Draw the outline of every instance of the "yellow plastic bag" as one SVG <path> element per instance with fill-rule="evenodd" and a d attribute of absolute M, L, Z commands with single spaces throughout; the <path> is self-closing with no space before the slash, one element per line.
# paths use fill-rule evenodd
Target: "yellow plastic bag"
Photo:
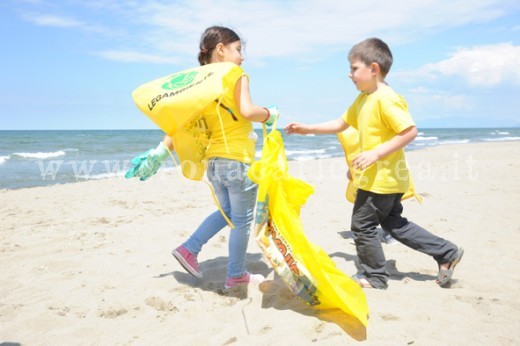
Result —
<path fill-rule="evenodd" d="M 258 184 L 257 209 L 255 223 L 255 236 L 257 242 L 277 273 L 293 293 L 299 296 L 319 310 L 333 311 L 333 320 L 339 324 L 360 325 L 367 327 L 368 307 L 364 293 L 357 283 L 339 269 L 323 249 L 309 241 L 305 235 L 299 215 L 301 207 L 314 190 L 312 186 L 289 175 L 282 136 L 275 128 L 268 136 L 264 125 L 264 140 L 261 159 L 252 165 L 248 173 L 249 178 Z"/>
<path fill-rule="evenodd" d="M 338 139 L 344 151 L 349 170 L 353 178 L 359 172 L 352 165 L 354 158 L 360 153 L 359 138 L 357 130 L 350 125 L 346 130 L 338 134 Z M 413 197 L 420 203 L 422 203 L 422 197 L 416 193 L 413 181 L 411 175 L 409 177 L 409 187 L 407 192 L 403 195 L 402 200 L 404 200 Z M 353 204 L 355 201 L 358 189 L 353 180 L 350 179 L 346 190 L 346 199 Z"/>
<path fill-rule="evenodd" d="M 200 113 L 213 102 L 219 113 L 219 104 L 221 100 L 228 98 L 234 98 L 234 83 L 244 72 L 238 65 L 231 63 L 214 63 L 186 70 L 151 81 L 140 86 L 131 94 L 138 108 L 168 135 L 172 137 L 175 151 L 181 163 L 183 175 L 189 179 L 196 180 L 202 180 L 206 168 L 205 153 L 209 142 L 208 129 Z"/>

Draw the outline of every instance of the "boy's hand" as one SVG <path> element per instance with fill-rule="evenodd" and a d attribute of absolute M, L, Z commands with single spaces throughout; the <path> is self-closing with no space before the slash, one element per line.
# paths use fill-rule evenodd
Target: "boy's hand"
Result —
<path fill-rule="evenodd" d="M 308 125 L 300 123 L 289 123 L 284 129 L 285 133 L 289 135 L 290 134 L 300 134 L 302 135 L 311 133 Z"/>
<path fill-rule="evenodd" d="M 369 167 L 373 164 L 379 160 L 379 155 L 375 150 L 371 150 L 369 151 L 363 152 L 356 156 L 356 157 L 353 161 L 353 166 L 357 168 L 358 169 L 363 170 Z"/>

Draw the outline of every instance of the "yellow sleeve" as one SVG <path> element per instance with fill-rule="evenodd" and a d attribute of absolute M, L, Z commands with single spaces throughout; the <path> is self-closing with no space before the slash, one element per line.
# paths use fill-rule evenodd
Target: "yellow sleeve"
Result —
<path fill-rule="evenodd" d="M 399 133 L 403 131 L 412 126 L 416 126 L 410 114 L 405 99 L 398 95 L 397 99 L 390 100 L 383 110 L 382 114 L 382 118 L 386 126 L 391 129 L 396 133 Z"/>

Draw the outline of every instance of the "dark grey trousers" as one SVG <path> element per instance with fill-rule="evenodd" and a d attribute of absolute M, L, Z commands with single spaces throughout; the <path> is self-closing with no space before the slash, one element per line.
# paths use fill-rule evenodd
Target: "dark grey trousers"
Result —
<path fill-rule="evenodd" d="M 401 243 L 413 249 L 424 253 L 433 257 L 438 264 L 448 263 L 455 259 L 458 248 L 455 244 L 431 233 L 401 216 L 403 209 L 401 202 L 402 194 L 378 194 L 358 189 L 353 211 L 351 229 L 356 235 L 355 243 L 360 266 L 358 274 L 365 277 L 374 288 L 386 289 L 389 275 L 386 269 L 386 261 L 379 236 L 376 230 L 379 224 L 384 230 Z"/>

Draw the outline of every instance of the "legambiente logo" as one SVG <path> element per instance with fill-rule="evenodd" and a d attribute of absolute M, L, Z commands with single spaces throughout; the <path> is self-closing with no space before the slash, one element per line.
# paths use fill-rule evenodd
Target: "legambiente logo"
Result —
<path fill-rule="evenodd" d="M 195 83 L 194 81 L 197 76 L 199 72 L 197 71 L 191 71 L 189 72 L 181 72 L 174 75 L 170 77 L 166 83 L 162 84 L 161 89 L 168 91 L 160 91 L 159 90 L 160 94 L 153 96 L 149 102 L 148 107 L 149 111 L 152 111 L 158 103 L 162 100 L 173 97 L 202 83 L 208 78 L 214 75 L 214 72 L 208 72 L 204 77 L 200 77 Z"/>
<path fill-rule="evenodd" d="M 166 90 L 174 90 L 188 85 L 193 82 L 193 81 L 198 73 L 197 71 L 193 71 L 189 72 L 181 72 L 176 74 L 172 76 L 170 80 L 162 85 L 162 88 Z"/>

